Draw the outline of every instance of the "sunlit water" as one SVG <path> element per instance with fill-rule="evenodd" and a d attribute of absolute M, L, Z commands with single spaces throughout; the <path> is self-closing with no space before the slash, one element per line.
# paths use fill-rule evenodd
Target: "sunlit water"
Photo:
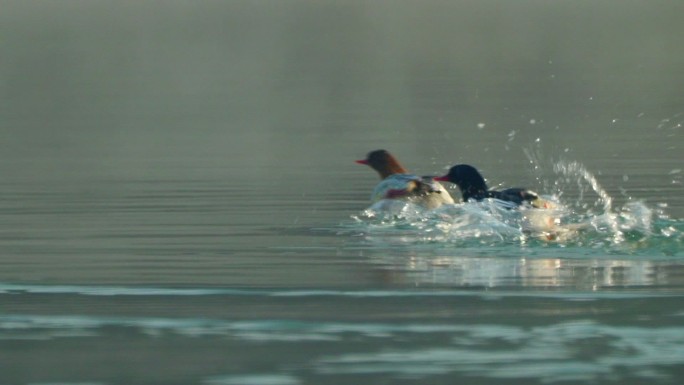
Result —
<path fill-rule="evenodd" d="M 65 385 L 195 384 L 212 385 L 407 384 L 679 384 L 684 373 L 684 295 L 683 92 L 678 80 L 684 64 L 680 2 L 603 2 L 496 1 L 492 2 L 208 1 L 27 2 L 3 1 L 0 14 L 0 289 L 0 384 Z M 529 187 L 555 203 L 553 210 L 507 210 L 493 201 L 460 203 L 428 212 L 399 201 L 370 205 L 368 198 L 378 179 L 373 171 L 352 162 L 379 147 L 392 151 L 414 173 L 437 176 L 456 163 L 473 163 L 495 187 Z"/>

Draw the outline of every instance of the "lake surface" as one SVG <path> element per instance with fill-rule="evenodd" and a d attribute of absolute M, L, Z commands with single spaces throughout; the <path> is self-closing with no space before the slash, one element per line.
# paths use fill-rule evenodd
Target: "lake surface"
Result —
<path fill-rule="evenodd" d="M 413 1 L 150 2 L 68 2 L 0 1 L 0 99 L 0 384 L 192 384 L 215 385 L 383 384 L 595 384 L 678 384 L 684 371 L 684 66 L 682 6 L 675 2 Z M 452 164 L 469 163 L 481 169 L 491 186 L 526 186 L 562 204 L 561 226 L 584 226 L 549 239 L 524 230 L 524 215 L 473 202 L 426 212 L 404 204 L 372 206 L 368 196 L 379 179 L 371 169 L 353 163 L 378 147 L 390 150 L 412 171 L 422 175 L 443 174 Z"/>

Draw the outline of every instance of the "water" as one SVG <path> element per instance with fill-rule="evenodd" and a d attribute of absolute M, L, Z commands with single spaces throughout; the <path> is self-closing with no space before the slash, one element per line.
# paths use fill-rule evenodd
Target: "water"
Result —
<path fill-rule="evenodd" d="M 684 206 L 682 161 L 684 102 L 679 81 L 684 62 L 680 3 L 570 2 L 304 2 L 78 2 L 1 1 L 0 125 L 0 384 L 132 384 L 275 385 L 372 383 L 415 384 L 678 383 L 684 369 Z M 454 163 L 477 165 L 492 186 L 527 186 L 557 203 L 555 230 L 539 229 L 535 212 L 504 211 L 491 202 L 461 204 L 428 212 L 403 204 L 370 205 L 368 198 L 378 177 L 352 161 L 379 147 L 392 151 L 412 172 L 441 175 Z"/>

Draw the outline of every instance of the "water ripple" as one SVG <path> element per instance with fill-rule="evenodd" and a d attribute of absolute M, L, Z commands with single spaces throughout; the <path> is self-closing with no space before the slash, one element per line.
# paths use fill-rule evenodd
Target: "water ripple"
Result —
<path fill-rule="evenodd" d="M 49 295 L 58 295 L 69 294 L 85 296 L 148 296 L 152 297 L 169 296 L 244 296 L 267 297 L 335 297 L 358 298 L 389 298 L 412 297 L 474 297 L 491 298 L 514 297 L 531 297 L 554 298 L 572 300 L 592 300 L 606 298 L 658 298 L 680 296 L 679 292 L 628 291 L 600 292 L 531 291 L 462 290 L 458 289 L 408 289 L 386 290 L 345 290 L 323 289 L 244 289 L 222 288 L 173 288 L 98 286 L 58 285 L 40 285 L 0 283 L 0 295 L 44 294 Z"/>
<path fill-rule="evenodd" d="M 618 378 L 631 376 L 660 378 L 667 377 L 666 372 L 658 371 L 661 366 L 684 364 L 684 340 L 682 327 L 658 328 L 621 327 L 604 325 L 591 321 L 576 321 L 528 329 L 482 325 L 474 325 L 463 330 L 465 334 L 451 340 L 451 346 L 383 351 L 372 353 L 348 353 L 322 358 L 317 364 L 317 370 L 326 374 L 361 374 L 388 373 L 419 378 L 437 374 L 460 373 L 495 378 L 538 378 L 545 382 L 600 380 L 605 377 Z M 507 347 L 492 348 L 491 341 L 498 339 L 509 342 Z"/>

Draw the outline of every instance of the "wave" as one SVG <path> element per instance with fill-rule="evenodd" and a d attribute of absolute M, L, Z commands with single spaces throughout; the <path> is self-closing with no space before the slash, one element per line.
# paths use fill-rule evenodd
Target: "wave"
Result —
<path fill-rule="evenodd" d="M 314 343 L 329 347 L 323 354 L 312 357 L 308 365 L 283 378 L 270 375 L 230 375 L 213 377 L 206 383 L 227 384 L 260 382 L 238 382 L 245 379 L 274 381 L 262 383 L 296 383 L 296 375 L 311 376 L 378 374 L 394 377 L 425 379 L 435 375 L 463 374 L 494 379 L 528 379 L 533 375 L 545 382 L 568 381 L 598 381 L 607 377 L 618 380 L 631 377 L 670 380 L 671 370 L 684 364 L 683 326 L 674 324 L 654 328 L 647 324 L 617 324 L 582 318 L 520 325 L 513 322 L 347 322 L 299 319 L 231 320 L 222 319 L 80 316 L 0 315 L 0 340 L 50 340 L 70 338 L 119 338 L 126 332 L 153 338 L 168 336 L 224 338 L 250 343 L 300 346 L 304 343 Z M 359 349 L 359 341 L 375 343 L 383 349 Z M 344 349 L 351 344 L 352 349 Z"/>
<path fill-rule="evenodd" d="M 518 291 L 509 291 L 493 292 L 476 290 L 456 289 L 439 289 L 361 290 L 309 289 L 290 289 L 284 288 L 262 289 L 247 288 L 243 289 L 227 288 L 178 288 L 115 286 L 61 285 L 43 285 L 0 283 L 0 296 L 5 295 L 76 295 L 89 297 L 112 296 L 143 296 L 154 297 L 165 296 L 174 297 L 179 296 L 190 297 L 194 296 L 257 297 L 282 297 L 292 298 L 305 297 L 358 298 L 399 298 L 422 297 L 473 297 L 485 299 L 523 297 L 555 298 L 560 300 L 579 301 L 592 300 L 605 298 L 616 299 L 661 298 L 679 296 L 679 293 L 637 291 L 633 292 L 575 292 L 553 291 L 538 292 Z"/>

